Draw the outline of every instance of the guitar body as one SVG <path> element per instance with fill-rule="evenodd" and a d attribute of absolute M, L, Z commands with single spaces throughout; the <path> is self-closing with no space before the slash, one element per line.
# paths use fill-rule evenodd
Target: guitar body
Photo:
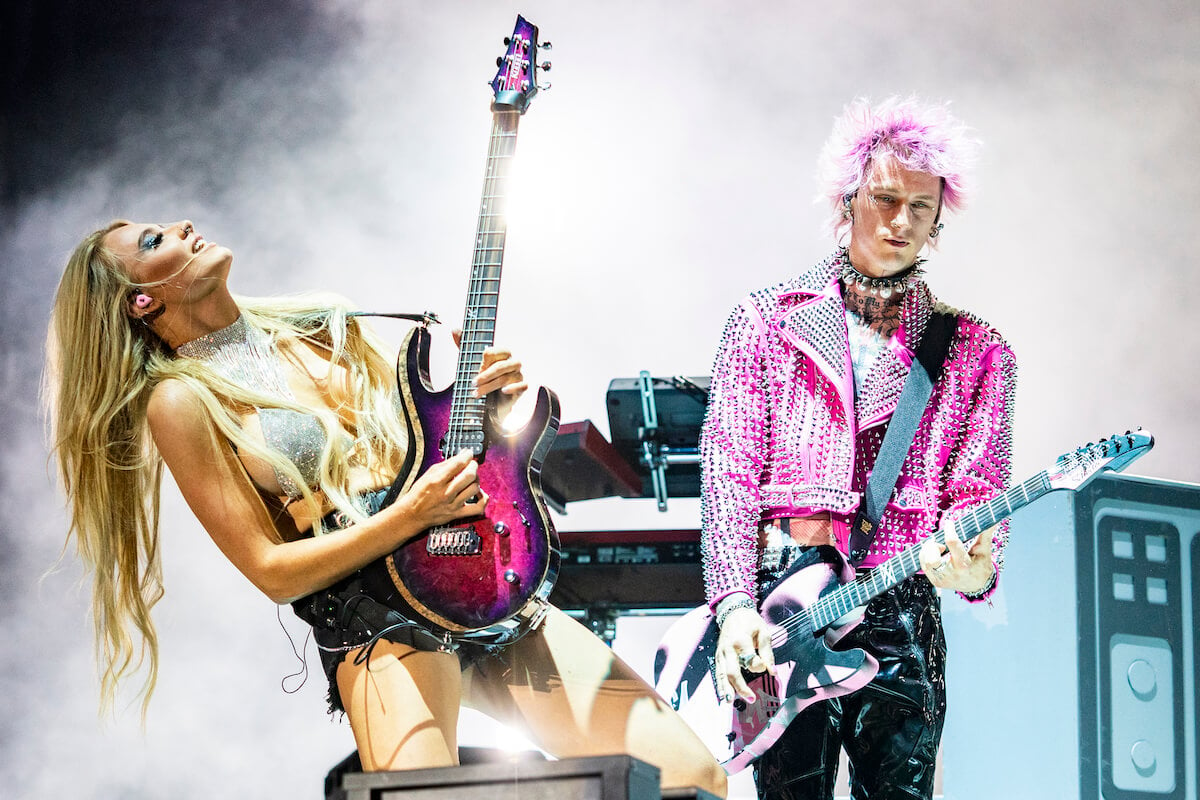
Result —
<path fill-rule="evenodd" d="M 531 421 L 519 432 L 500 431 L 492 414 L 485 417 L 486 446 L 477 461 L 480 487 L 490 499 L 484 515 L 429 529 L 364 570 L 369 588 L 381 601 L 449 638 L 486 638 L 494 634 L 514 639 L 510 627 L 503 625 L 534 600 L 547 598 L 559 571 L 558 538 L 542 497 L 540 469 L 555 437 L 559 421 L 559 401 L 553 393 L 541 387 Z M 395 495 L 411 487 L 419 476 L 444 459 L 441 447 L 451 423 L 452 387 L 435 392 L 429 380 L 429 332 L 418 327 L 410 332 L 403 343 L 398 377 L 410 442 L 409 469 L 393 488 Z"/>
<path fill-rule="evenodd" d="M 854 571 L 835 548 L 821 547 L 807 551 L 794 568 L 770 590 L 760 609 L 770 629 L 776 663 L 776 675 L 746 673 L 757 700 L 751 704 L 739 699 L 730 704 L 719 702 L 711 672 L 719 632 L 708 607 L 699 607 L 683 617 L 667 632 L 656 657 L 656 688 L 689 722 L 714 716 L 713 707 L 719 705 L 732 713 L 731 732 L 707 744 L 731 775 L 746 767 L 770 747 L 802 710 L 821 700 L 848 694 L 865 686 L 878 672 L 878 663 L 862 649 L 837 650 L 835 645 L 859 623 L 857 619 L 814 636 L 812 627 L 801 623 L 807 610 L 823 596 L 854 579 Z"/>

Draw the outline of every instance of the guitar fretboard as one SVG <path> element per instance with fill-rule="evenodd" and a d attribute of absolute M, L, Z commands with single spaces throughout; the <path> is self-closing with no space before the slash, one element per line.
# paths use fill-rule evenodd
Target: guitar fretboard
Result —
<path fill-rule="evenodd" d="M 920 571 L 919 554 L 923 541 L 911 545 L 873 569 L 864 578 L 847 583 L 822 597 L 810 607 L 812 631 L 819 631 L 868 602 L 873 598 Z M 1035 500 L 1053 489 L 1048 472 L 1044 470 L 1020 484 L 1010 488 L 987 503 L 977 506 L 956 521 L 957 535 L 964 542 L 1009 516 L 1017 509 Z M 943 530 L 939 530 L 930 537 L 943 546 L 947 537 Z"/>
<path fill-rule="evenodd" d="M 483 423 L 486 410 L 486 400 L 475 396 L 474 378 L 480 371 L 484 351 L 493 344 L 506 233 L 505 204 L 509 168 L 515 152 L 519 112 L 510 110 L 497 110 L 494 114 L 473 254 L 473 261 L 464 315 L 462 338 L 456 372 L 444 456 L 449 457 L 463 448 L 470 448 L 477 454 L 482 452 L 484 440 Z"/>

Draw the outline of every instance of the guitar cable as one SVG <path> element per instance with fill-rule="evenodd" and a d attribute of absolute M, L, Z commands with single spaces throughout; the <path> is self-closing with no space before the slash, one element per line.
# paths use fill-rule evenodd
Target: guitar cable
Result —
<path fill-rule="evenodd" d="M 306 684 L 309 673 L 307 661 L 303 654 L 312 635 L 312 628 L 307 625 L 307 632 L 299 650 L 291 633 L 283 622 L 281 614 L 281 607 L 276 605 L 276 614 L 278 623 L 285 634 L 291 647 L 293 654 L 300 663 L 300 668 L 295 672 L 282 677 L 280 683 L 281 689 L 287 694 L 295 694 Z M 299 683 L 292 689 L 288 689 L 288 681 L 299 677 Z"/>

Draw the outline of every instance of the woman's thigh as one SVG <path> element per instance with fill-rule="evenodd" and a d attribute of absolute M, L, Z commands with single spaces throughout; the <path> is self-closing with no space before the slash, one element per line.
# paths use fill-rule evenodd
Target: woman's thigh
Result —
<path fill-rule="evenodd" d="M 526 733 L 534 743 L 559 758 L 627 753 L 661 768 L 663 786 L 698 786 L 724 797 L 726 776 L 707 749 L 684 722 L 654 690 L 589 630 L 556 608 L 551 608 L 540 628 L 504 650 L 498 658 L 483 659 L 466 672 L 464 703 Z"/>
<path fill-rule="evenodd" d="M 355 656 L 362 651 L 353 651 L 338 668 L 337 683 L 365 771 L 457 765 L 457 722 L 462 690 L 461 671 L 458 656 L 449 653 L 420 651 L 406 645 L 379 640 L 367 661 L 356 665 Z"/>

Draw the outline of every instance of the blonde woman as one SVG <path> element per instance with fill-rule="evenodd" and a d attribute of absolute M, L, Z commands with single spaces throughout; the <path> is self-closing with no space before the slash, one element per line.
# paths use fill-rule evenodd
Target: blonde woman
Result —
<path fill-rule="evenodd" d="M 456 726 L 460 704 L 466 704 L 522 731 L 534 742 L 558 757 L 628 753 L 661 767 L 664 787 L 695 785 L 724 797 L 726 776 L 696 737 L 636 674 L 586 629 L 555 608 L 536 631 L 503 648 L 466 646 L 448 653 L 432 635 L 364 594 L 358 571 L 433 525 L 479 514 L 486 503 L 469 452 L 452 457 L 427 470 L 390 506 L 378 508 L 405 455 L 405 433 L 396 413 L 393 366 L 382 344 L 339 304 L 319 297 L 287 301 L 235 298 L 226 286 L 233 253 L 201 236 L 189 220 L 163 225 L 117 221 L 85 238 L 70 258 L 58 290 L 52 320 L 49 377 L 55 449 L 71 512 L 71 534 L 94 579 L 94 621 L 101 668 L 101 705 L 111 706 L 119 683 L 148 661 L 142 709 L 154 689 L 158 647 L 150 611 L 161 595 L 158 505 L 163 463 L 170 469 L 191 510 L 229 561 L 274 602 L 292 604 L 313 626 L 330 685 L 330 707 L 347 713 L 365 770 L 400 769 L 457 764 Z M 480 395 L 498 391 L 503 414 L 526 388 L 520 363 L 506 350 L 488 349 L 476 382 Z M 336 622 L 312 611 L 336 606 Z"/>

